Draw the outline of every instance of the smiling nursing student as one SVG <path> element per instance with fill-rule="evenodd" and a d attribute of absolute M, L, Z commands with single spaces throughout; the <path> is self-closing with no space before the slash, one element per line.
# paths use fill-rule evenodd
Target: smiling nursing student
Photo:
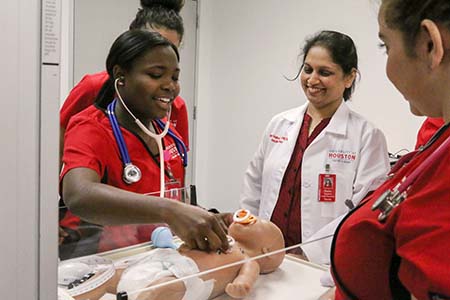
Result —
<path fill-rule="evenodd" d="M 66 132 L 62 171 L 60 176 L 61 196 L 71 212 L 90 223 L 101 225 L 102 229 L 94 252 L 105 251 L 148 241 L 152 230 L 151 223 L 165 223 L 190 247 L 205 250 L 227 249 L 228 245 L 225 226 L 218 217 L 200 208 L 188 205 L 175 200 L 143 195 L 152 191 L 159 191 L 163 177 L 171 188 L 182 188 L 184 184 L 184 168 L 181 154 L 175 144 L 175 138 L 159 127 L 157 121 L 165 117 L 170 118 L 171 105 L 180 92 L 179 81 L 179 54 L 176 46 L 158 33 L 141 30 L 131 30 L 122 34 L 114 41 L 106 60 L 108 79 L 104 84 L 94 104 L 70 119 Z M 133 180 L 127 180 L 126 168 L 128 164 L 123 164 L 124 153 L 136 168 L 132 173 L 139 169 L 141 173 Z M 151 134 L 163 134 L 162 141 L 157 141 Z M 133 226 L 109 227 L 113 225 L 129 225 Z"/>
<path fill-rule="evenodd" d="M 276 115 L 270 122 L 265 131 L 261 142 L 245 174 L 243 189 L 240 201 L 241 206 L 264 219 L 269 219 L 281 228 L 287 246 L 295 245 L 310 238 L 320 230 L 334 231 L 333 221 L 346 213 L 350 202 L 355 206 L 369 192 L 375 189 L 385 177 L 389 169 L 388 153 L 385 138 L 382 132 L 358 114 L 349 109 L 346 103 L 350 98 L 355 86 L 355 81 L 358 71 L 358 61 L 356 48 L 351 38 L 345 34 L 333 31 L 322 31 L 307 40 L 303 48 L 303 62 L 297 77 L 308 101 L 304 105 Z M 331 238 L 324 243 L 303 247 L 303 253 L 298 253 L 317 263 L 329 263 L 329 257 Z"/>

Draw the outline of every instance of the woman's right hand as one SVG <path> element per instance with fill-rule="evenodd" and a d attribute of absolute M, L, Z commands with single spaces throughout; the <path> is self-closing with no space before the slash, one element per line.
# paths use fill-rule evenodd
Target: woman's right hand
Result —
<path fill-rule="evenodd" d="M 227 250 L 229 246 L 226 234 L 227 229 L 222 220 L 220 215 L 216 215 L 198 207 L 179 203 L 181 205 L 175 205 L 171 209 L 167 218 L 167 223 L 171 229 L 180 239 L 184 241 L 187 246 L 192 249 L 198 249 L 208 251 L 215 251 L 219 249 L 223 250 Z"/>

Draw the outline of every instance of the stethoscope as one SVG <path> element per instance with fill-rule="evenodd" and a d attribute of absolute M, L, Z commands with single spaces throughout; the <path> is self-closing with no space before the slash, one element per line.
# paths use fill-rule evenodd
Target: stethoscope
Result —
<path fill-rule="evenodd" d="M 419 176 L 421 174 L 426 170 L 431 167 L 433 163 L 437 161 L 443 154 L 447 152 L 450 145 L 450 136 L 444 142 L 412 172 L 409 176 L 404 178 L 399 184 L 392 189 L 386 190 L 375 202 L 372 207 L 372 210 L 377 210 L 378 208 L 381 212 L 378 217 L 379 222 L 384 222 L 390 214 L 394 208 L 398 206 L 406 199 L 408 190 L 414 183 Z M 425 147 L 420 150 L 421 152 L 435 141 L 449 125 L 448 123 L 440 129 L 430 140 Z"/>
<path fill-rule="evenodd" d="M 114 83 L 115 90 L 118 98 L 124 107 L 142 131 L 151 137 L 154 138 L 157 144 L 159 152 L 160 168 L 160 197 L 164 197 L 165 185 L 165 179 L 164 156 L 162 145 L 162 140 L 167 134 L 174 139 L 176 147 L 182 158 L 184 166 L 187 166 L 187 149 L 182 140 L 169 129 L 171 108 L 170 107 L 167 116 L 167 121 L 165 124 L 160 119 L 155 121 L 162 131 L 160 134 L 153 133 L 147 128 L 142 123 L 129 109 L 124 102 L 118 89 L 119 78 L 117 78 Z M 141 179 L 142 174 L 139 168 L 131 162 L 127 147 L 120 129 L 120 127 L 114 112 L 117 102 L 117 97 L 107 106 L 107 114 L 112 127 L 113 133 L 120 152 L 121 157 L 124 168 L 122 177 L 125 183 L 130 184 L 137 182 Z"/>

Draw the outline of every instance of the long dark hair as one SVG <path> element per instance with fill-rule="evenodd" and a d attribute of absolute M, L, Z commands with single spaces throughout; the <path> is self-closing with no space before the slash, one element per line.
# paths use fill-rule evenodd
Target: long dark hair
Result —
<path fill-rule="evenodd" d="M 176 46 L 163 37 L 157 32 L 151 32 L 143 30 L 130 30 L 121 34 L 113 43 L 109 52 L 106 62 L 106 68 L 109 78 L 102 87 L 95 102 L 98 107 L 105 108 L 113 99 L 115 94 L 113 69 L 116 65 L 120 66 L 123 70 L 127 71 L 132 69 L 134 62 L 144 55 L 150 50 L 156 47 L 171 47 L 175 52 L 179 62 L 179 54 Z"/>

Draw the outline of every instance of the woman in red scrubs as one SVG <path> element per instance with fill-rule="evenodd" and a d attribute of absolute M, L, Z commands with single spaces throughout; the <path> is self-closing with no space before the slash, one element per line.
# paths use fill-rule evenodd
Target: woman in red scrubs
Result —
<path fill-rule="evenodd" d="M 163 36 L 173 43 L 175 46 L 179 47 L 184 35 L 184 26 L 182 17 L 179 14 L 184 5 L 184 0 L 140 0 L 141 7 L 129 27 L 130 30 L 135 29 L 139 29 L 159 32 Z M 107 80 L 109 76 L 106 70 L 98 73 L 85 75 L 77 85 L 73 88 L 61 107 L 60 114 L 60 156 L 62 156 L 64 145 L 64 134 L 71 117 L 93 104 L 102 86 Z M 186 103 L 179 95 L 172 104 L 171 121 L 177 131 L 181 136 L 186 146 L 189 147 L 188 117 Z"/>
<path fill-rule="evenodd" d="M 348 215 L 340 225 L 335 236 L 331 253 L 333 275 L 336 285 L 335 299 L 387 300 L 394 299 L 414 299 L 427 300 L 450 299 L 450 117 L 450 0 L 382 0 L 378 18 L 379 24 L 379 36 L 388 56 L 386 70 L 387 76 L 408 102 L 413 113 L 433 117 L 442 117 L 445 123 L 423 148 L 407 156 L 391 170 L 390 178 Z M 372 208 L 376 200 L 380 198 L 385 191 L 394 189 L 406 179 L 416 178 L 415 182 L 406 190 L 406 198 L 381 221 L 379 219 L 380 210 Z M 424 166 L 418 177 L 411 173 Z M 426 161 L 428 157 L 435 156 L 431 161 Z"/>
<path fill-rule="evenodd" d="M 180 12 L 184 5 L 184 0 L 140 0 L 141 7 L 129 27 L 131 29 L 140 29 L 158 32 L 176 46 L 179 47 L 184 36 L 184 27 L 182 18 Z M 92 105 L 103 85 L 109 78 L 107 71 L 102 71 L 98 73 L 85 75 L 77 85 L 73 88 L 61 107 L 60 114 L 60 161 L 64 150 L 64 138 L 65 132 L 71 118 L 78 113 Z M 86 224 L 63 207 L 60 210 L 61 217 L 60 224 L 60 256 L 62 259 L 77 255 L 85 254 L 83 251 L 76 255 L 73 249 L 75 247 L 79 248 L 76 242 L 80 237 L 80 228 L 92 225 Z M 171 119 L 172 130 L 176 131 L 183 141 L 187 149 L 189 149 L 188 115 L 185 101 L 181 96 L 177 96 L 172 104 Z"/>
<path fill-rule="evenodd" d="M 131 30 L 120 35 L 113 44 L 106 61 L 109 78 L 102 88 L 95 104 L 71 118 L 66 133 L 63 161 L 63 166 L 60 177 L 62 198 L 71 211 L 85 221 L 103 226 L 97 251 L 103 251 L 143 242 L 149 240 L 149 231 L 138 226 L 115 228 L 107 227 L 113 225 L 165 223 L 183 240 L 192 248 L 215 250 L 228 247 L 224 226 L 217 217 L 200 208 L 163 198 L 143 195 L 160 190 L 160 155 L 161 149 L 154 138 L 146 132 L 151 131 L 158 134 L 162 131 L 155 122 L 167 115 L 173 102 L 179 93 L 178 79 L 180 71 L 178 64 L 179 59 L 177 47 L 158 33 L 139 30 Z M 162 141 L 166 189 L 184 187 L 184 167 L 173 136 L 166 135 Z M 140 179 L 133 181 L 126 177 L 124 153 L 127 152 L 132 164 L 140 170 Z M 135 117 L 140 121 L 141 125 L 137 123 Z"/>

